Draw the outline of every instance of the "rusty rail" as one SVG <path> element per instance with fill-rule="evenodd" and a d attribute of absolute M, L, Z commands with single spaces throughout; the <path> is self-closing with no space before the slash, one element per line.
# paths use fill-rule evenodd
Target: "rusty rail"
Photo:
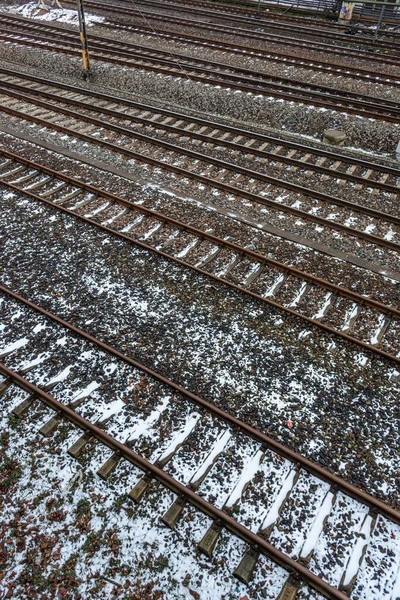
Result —
<path fill-rule="evenodd" d="M 126 66 L 137 66 L 149 71 L 182 77 L 182 67 L 190 71 L 192 80 L 218 85 L 224 85 L 235 89 L 253 93 L 262 93 L 292 101 L 297 101 L 334 110 L 360 115 L 360 111 L 365 118 L 381 119 L 391 122 L 399 122 L 400 108 L 398 103 L 386 100 L 386 105 L 378 103 L 376 98 L 316 85 L 266 75 L 266 80 L 256 78 L 261 76 L 255 71 L 237 68 L 215 62 L 191 58 L 175 54 L 172 61 L 170 53 L 147 49 L 147 55 L 142 47 L 124 42 L 129 51 L 120 49 L 120 45 L 109 37 L 104 45 L 102 37 L 92 35 L 92 57 L 102 61 L 115 63 Z M 23 32 L 18 35 L 44 40 L 47 38 L 59 40 L 60 36 L 69 39 L 73 47 L 77 45 L 73 32 L 53 26 L 34 25 L 20 18 L 0 16 L 0 23 L 5 22 L 9 25 L 17 27 L 23 24 L 26 29 L 32 28 L 34 32 Z M 20 44 L 43 47 L 43 43 L 25 40 L 13 40 L 12 34 L 8 31 L 0 36 Z M 62 49 L 61 52 L 74 55 L 78 52 L 71 48 L 70 50 Z M 175 59 L 179 59 L 180 65 L 178 69 Z M 47 33 L 34 33 L 39 29 Z M 275 84 L 274 79 L 282 82 Z M 96 49 L 102 54 L 95 54 Z M 96 43 L 96 39 L 102 40 Z M 148 64 L 144 65 L 145 60 Z"/>
<path fill-rule="evenodd" d="M 358 501 L 378 511 L 387 518 L 400 525 L 400 512 L 383 502 L 373 497 L 339 477 L 331 473 L 324 468 L 286 447 L 272 438 L 193 393 L 153 370 L 98 339 L 90 334 L 28 300 L 4 286 L 0 284 L 0 292 L 13 298 L 69 330 L 80 337 L 97 346 L 106 352 L 120 359 L 124 362 L 150 376 L 205 410 L 224 422 L 229 424 L 232 428 L 243 432 L 251 438 L 259 442 L 289 461 L 331 485 L 336 487 Z"/>
<path fill-rule="evenodd" d="M 352 79 L 361 80 L 371 83 L 373 82 L 400 87 L 400 76 L 382 72 L 370 70 L 364 67 L 345 66 L 338 63 L 329 63 L 317 58 L 312 59 L 300 58 L 294 53 L 288 54 L 275 48 L 268 50 L 238 43 L 235 44 L 224 40 L 215 40 L 201 37 L 190 34 L 159 29 L 155 26 L 149 26 L 145 24 L 126 24 L 108 18 L 106 23 L 96 23 L 97 27 L 109 28 L 111 23 L 114 30 L 115 29 L 144 33 L 148 36 L 157 38 L 164 37 L 203 47 L 210 47 L 213 51 L 217 48 L 237 54 L 253 58 L 263 58 L 267 60 L 284 64 L 285 66 L 294 65 L 314 71 L 321 71 L 329 74 L 333 74 Z"/>
<path fill-rule="evenodd" d="M 377 309 L 385 314 L 399 316 L 399 310 L 388 306 L 335 285 L 291 267 L 286 266 L 279 262 L 207 233 L 139 205 L 134 204 L 126 200 L 70 177 L 1 149 L 2 154 L 53 176 L 92 193 L 97 194 L 144 213 L 176 226 L 183 230 L 208 240 L 218 245 L 223 245 L 239 253 L 243 253 L 250 257 L 264 262 L 325 287 L 333 292 L 343 293 L 344 296 Z M 310 324 L 318 327 L 329 333 L 342 338 L 359 346 L 363 349 L 376 354 L 400 365 L 400 357 L 393 355 L 302 314 L 294 310 L 237 285 L 177 258 L 117 231 L 54 203 L 34 193 L 0 179 L 1 183 L 16 191 L 48 205 L 115 236 L 146 250 L 150 251 L 187 268 L 188 267 L 199 273 L 231 287 L 235 290 L 248 295 Z"/>
<path fill-rule="evenodd" d="M 31 383 L 15 372 L 7 368 L 4 364 L 0 362 L 0 372 L 19 387 L 38 399 L 57 413 L 61 413 L 65 418 L 86 433 L 90 435 L 131 463 L 142 471 L 156 480 L 199 510 L 221 524 L 233 534 L 265 554 L 291 573 L 295 572 L 299 578 L 331 600 L 348 600 L 348 596 L 321 579 L 305 567 L 280 551 L 262 537 L 254 533 L 240 524 L 226 513 L 205 500 L 198 494 L 176 480 L 161 469 L 139 455 L 95 425 L 84 418 L 75 411 L 58 401 L 52 396 Z"/>
<path fill-rule="evenodd" d="M 229 194 L 237 195 L 252 201 L 272 208 L 279 212 L 287 213 L 318 224 L 330 229 L 342 232 L 353 237 L 363 239 L 378 246 L 388 248 L 397 252 L 400 252 L 400 244 L 342 224 L 275 201 L 234 186 L 182 168 L 134 151 L 99 138 L 94 137 L 46 120 L 3 105 L 0 110 L 7 113 L 33 122 L 45 127 L 54 129 L 60 132 L 82 140 L 86 142 L 99 144 L 112 151 L 129 157 L 144 163 L 150 164 L 166 171 L 170 171 L 208 186 L 220 189 Z M 279 180 L 268 175 L 255 172 L 243 167 L 187 149 L 137 133 L 117 125 L 105 123 L 93 117 L 82 115 L 82 119 L 102 127 L 141 139 L 180 154 L 184 154 L 202 162 L 212 164 L 228 171 L 240 173 L 252 178 L 285 188 L 296 193 L 302 193 L 307 196 L 316 198 L 341 205 L 347 202 L 320 192 L 313 191 L 293 183 Z M 75 118 L 80 118 L 80 114 L 75 111 L 58 108 L 58 111 Z M 57 106 L 39 101 L 35 102 L 57 112 Z M 383 213 L 388 220 L 397 224 L 400 220 L 399 218 Z M 364 209 L 367 214 L 374 214 L 377 212 L 370 209 Z M 16 92 L 10 92 L 11 96 Z"/>
<path fill-rule="evenodd" d="M 242 38 L 253 40 L 265 44 L 269 42 L 284 43 L 286 47 L 307 47 L 307 49 L 314 49 L 323 51 L 325 53 L 337 55 L 343 58 L 349 51 L 349 47 L 308 40 L 271 33 L 254 32 L 244 29 L 238 27 L 223 25 L 217 23 L 209 24 L 204 21 L 196 21 L 196 29 L 210 32 L 214 39 L 216 32 L 233 36 L 237 39 Z M 393 55 L 377 54 L 367 50 L 352 49 L 352 56 L 388 65 L 398 66 L 398 62 Z M 147 20 L 167 22 L 179 25 L 181 27 L 186 25 L 193 28 L 193 20 L 181 17 L 173 17 L 163 14 L 142 10 L 141 13 Z M 113 5 L 113 13 L 117 12 L 125 17 L 138 17 L 138 15 L 133 15 L 132 10 Z M 107 5 L 95 0 L 87 0 L 86 5 L 100 10 L 107 11 Z M 209 42 L 209 37 L 204 39 Z"/>
<path fill-rule="evenodd" d="M 0 92 L 28 102 L 33 102 L 39 106 L 67 114 L 65 109 L 32 97 L 40 96 L 57 102 L 106 114 L 120 119 L 150 125 L 159 129 L 189 137 L 267 159 L 307 169 L 337 179 L 347 180 L 364 186 L 384 190 L 391 193 L 400 194 L 400 188 L 390 184 L 365 178 L 319 165 L 302 162 L 297 159 L 275 154 L 274 153 L 226 140 L 167 124 L 152 121 L 147 118 L 127 114 L 105 107 L 96 107 L 87 102 L 57 95 L 53 92 L 37 89 L 27 89 L 21 84 L 6 82 L 6 89 L 0 88 Z M 148 110 L 168 116 L 200 124 L 204 126 L 217 128 L 235 135 L 241 135 L 273 143 L 277 143 L 306 152 L 344 162 L 400 177 L 400 170 L 336 153 L 297 144 L 225 125 L 169 111 L 104 94 L 82 89 L 82 95 L 105 98 L 108 102 L 115 101 L 142 110 Z M 294 184 L 289 183 L 290 189 L 350 209 L 378 219 L 387 220 L 400 226 L 400 218 L 390 214 L 363 206 L 359 204 Z M 37 81 L 46 86 L 51 85 L 62 90 L 70 89 L 75 93 L 77 88 L 42 78 L 16 74 L 7 69 L 0 68 L 0 72 L 31 81 Z M 91 122 L 154 144 L 155 138 L 127 129 L 116 124 L 102 123 L 96 117 Z M 286 187 L 286 181 L 269 175 L 269 182 L 275 181 L 279 187 Z M 85 120 L 92 118 L 80 113 L 69 113 Z M 177 144 L 170 149 L 181 148 Z M 252 172 L 249 176 L 254 177 Z"/>

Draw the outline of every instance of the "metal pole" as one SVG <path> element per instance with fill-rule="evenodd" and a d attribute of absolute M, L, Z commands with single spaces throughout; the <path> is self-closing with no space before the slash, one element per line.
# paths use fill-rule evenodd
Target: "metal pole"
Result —
<path fill-rule="evenodd" d="M 373 44 L 376 41 L 378 36 L 380 27 L 382 22 L 386 6 L 386 2 L 385 4 L 382 4 L 381 10 L 376 29 L 373 39 Z"/>
<path fill-rule="evenodd" d="M 91 74 L 89 53 L 87 39 L 85 18 L 83 6 L 83 0 L 77 0 L 78 12 L 79 23 L 80 31 L 80 37 L 82 48 L 83 72 L 83 78 L 86 80 L 90 78 Z"/>
<path fill-rule="evenodd" d="M 257 17 L 260 17 L 260 8 L 261 0 L 258 0 L 257 7 Z"/>

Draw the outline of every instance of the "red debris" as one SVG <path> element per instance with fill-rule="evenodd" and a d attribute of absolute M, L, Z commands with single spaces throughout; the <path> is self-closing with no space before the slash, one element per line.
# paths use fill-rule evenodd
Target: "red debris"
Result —
<path fill-rule="evenodd" d="M 287 423 L 287 427 L 290 428 L 294 427 L 293 426 L 293 425 L 292 421 L 288 421 Z"/>

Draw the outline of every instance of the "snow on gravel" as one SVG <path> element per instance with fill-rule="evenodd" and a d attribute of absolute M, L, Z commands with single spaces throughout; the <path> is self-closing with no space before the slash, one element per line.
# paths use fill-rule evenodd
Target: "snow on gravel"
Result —
<path fill-rule="evenodd" d="M 36 2 L 29 2 L 17 8 L 13 8 L 12 12 L 27 18 L 36 19 L 47 21 L 55 21 L 66 24 L 79 26 L 78 14 L 76 10 L 62 9 L 59 8 L 49 7 L 48 11 L 38 8 Z M 106 20 L 102 17 L 85 13 L 85 17 L 86 25 L 89 26 L 97 23 L 101 23 Z"/>

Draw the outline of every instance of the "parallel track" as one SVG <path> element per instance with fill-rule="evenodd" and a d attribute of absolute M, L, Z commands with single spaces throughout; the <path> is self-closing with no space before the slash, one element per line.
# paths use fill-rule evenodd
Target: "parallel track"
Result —
<path fill-rule="evenodd" d="M 369 96 L 301 82 L 293 82 L 289 79 L 276 78 L 268 75 L 264 76 L 246 69 L 240 69 L 211 61 L 189 58 L 184 55 L 175 54 L 173 60 L 170 53 L 151 49 L 146 49 L 136 44 L 125 43 L 120 44 L 113 40 L 92 36 L 92 57 L 99 60 L 179 77 L 188 77 L 193 81 L 223 86 L 228 88 L 271 96 L 353 114 L 361 115 L 367 118 L 382 119 L 389 122 L 398 122 L 400 117 L 400 104 L 394 101 L 382 100 Z M 34 23 L 17 18 L 0 16 L 0 23 L 7 23 L 7 30 L 0 33 L 0 37 L 14 43 L 59 51 L 60 38 L 64 40 L 68 47 L 60 50 L 64 53 L 78 55 L 76 34 L 61 28 Z M 16 27 L 18 31 L 12 32 L 8 27 Z M 23 23 L 24 31 L 19 31 Z"/>
<path fill-rule="evenodd" d="M 138 503 L 142 500 L 152 480 L 158 481 L 178 496 L 161 520 L 173 529 L 181 516 L 187 503 L 212 518 L 212 524 L 199 544 L 199 549 L 210 556 L 222 530 L 226 529 L 247 543 L 249 547 L 235 573 L 242 581 L 248 582 L 261 552 L 299 578 L 288 577 L 278 598 L 283 598 L 288 593 L 295 594 L 302 582 L 331 599 L 346 600 L 354 584 L 354 580 L 347 587 L 343 585 L 344 574 L 338 588 L 330 585 L 307 568 L 312 556 L 312 552 L 301 562 L 284 553 L 269 541 L 273 527 L 263 530 L 261 522 L 256 534 L 234 517 L 228 507 L 218 508 L 202 496 L 201 485 L 182 483 L 168 473 L 168 465 L 179 450 L 180 443 L 168 457 L 154 463 L 130 448 L 128 443 L 119 441 L 107 432 L 108 422 L 94 424 L 79 414 L 76 409 L 90 400 L 89 394 L 67 404 L 58 401 L 48 392 L 55 387 L 56 383 L 38 386 L 32 380 L 33 367 L 25 367 L 19 373 L 2 362 L 0 366 L 0 373 L 6 378 L 0 385 L 0 395 L 12 391 L 12 386 L 16 386 L 27 392 L 28 397 L 13 409 L 14 414 L 22 419 L 37 399 L 55 412 L 41 428 L 41 433 L 46 436 L 53 435 L 63 419 L 82 430 L 83 434 L 68 450 L 72 457 L 78 458 L 92 438 L 113 450 L 113 454 L 99 470 L 98 474 L 104 479 L 108 478 L 121 461 L 127 461 L 139 468 L 143 475 L 130 492 L 129 497 Z M 200 411 L 198 419 L 208 414 L 235 433 L 259 444 L 259 452 L 266 462 L 272 463 L 281 457 L 291 465 L 287 478 L 292 481 L 288 489 L 292 493 L 298 478 L 310 475 L 318 479 L 317 488 L 324 482 L 329 486 L 316 504 L 317 515 L 324 503 L 332 509 L 336 498 L 342 494 L 339 503 L 346 503 L 346 496 L 354 499 L 362 505 L 358 509 L 366 514 L 360 525 L 365 532 L 373 532 L 378 522 L 384 527 L 387 519 L 398 525 L 400 521 L 400 513 L 384 503 L 374 498 L 243 422 L 218 408 L 93 336 L 6 288 L 0 285 L 0 292 L 11 301 L 21 303 L 28 310 L 67 330 L 67 334 L 80 339 L 166 386 Z M 1 359 L 13 358 L 14 349 L 0 353 Z M 31 357 L 35 359 L 35 338 L 31 336 Z M 279 500 L 279 514 L 284 508 L 288 493 L 286 497 Z M 352 551 L 356 550 L 356 536 L 352 533 Z M 259 487 L 261 482 L 256 478 L 254 484 L 251 478 L 248 484 Z M 56 357 L 57 349 L 50 346 L 49 351 Z M 324 525 L 321 521 L 320 533 Z"/>
<path fill-rule="evenodd" d="M 184 43 L 207 48 L 254 59 L 260 58 L 287 66 L 294 66 L 304 69 L 308 69 L 342 77 L 364 81 L 368 83 L 373 82 L 396 87 L 400 87 L 400 72 L 396 75 L 372 70 L 361 66 L 357 67 L 324 61 L 314 58 L 297 57 L 295 53 L 281 52 L 277 50 L 265 50 L 247 45 L 218 40 L 209 39 L 176 31 L 170 32 L 151 26 L 122 23 L 108 18 L 105 23 L 97 23 L 96 26 L 110 29 L 110 25 L 114 29 L 141 34 L 158 39 L 163 38 Z"/>
<path fill-rule="evenodd" d="M 344 23 L 338 24 L 332 15 L 322 15 L 318 18 L 305 14 L 301 16 L 297 14 L 290 13 L 288 9 L 273 3 L 263 2 L 264 13 L 262 10 L 257 16 L 257 1 L 249 2 L 246 6 L 229 3 L 214 2 L 210 1 L 181 0 L 165 1 L 159 6 L 170 5 L 175 5 L 178 9 L 182 4 L 192 8 L 200 7 L 213 12 L 231 14 L 244 16 L 248 18 L 264 21 L 286 22 L 290 25 L 292 23 L 299 23 L 306 26 L 316 26 L 324 28 L 328 27 L 331 32 L 337 30 L 341 33 L 346 30 L 354 27 L 354 23 Z M 399 37 L 399 33 L 384 29 L 378 32 L 379 36 L 388 37 Z M 373 36 L 375 32 L 373 31 L 362 31 L 365 35 Z M 265 8 L 271 9 L 271 13 L 266 15 Z"/>
<path fill-rule="evenodd" d="M 282 213 L 301 218 L 319 226 L 364 240 L 377 246 L 400 252 L 400 246 L 395 229 L 400 223 L 400 218 L 319 192 L 226 161 L 166 141 L 160 140 L 116 124 L 83 114 L 74 110 L 58 106 L 15 92 L 0 89 L 3 95 L 11 96 L 11 100 L 2 99 L 2 110 L 9 114 L 94 144 L 102 146 L 115 152 L 198 182 L 211 188 L 216 188 L 230 194 L 234 194 L 270 208 Z M 297 194 L 295 205 L 290 197 L 286 202 L 270 199 L 266 193 L 266 184 L 276 186 Z M 167 150 L 167 155 L 158 159 L 148 155 L 147 147 L 140 153 L 130 138 Z M 338 213 L 328 218 L 315 215 L 315 201 L 321 201 L 327 204 L 328 217 L 331 210 L 345 209 L 344 214 Z M 107 130 L 118 133 L 121 137 L 117 144 L 106 134 Z M 359 219 L 361 225 L 359 229 L 345 223 L 349 218 L 353 221 Z M 100 128 L 98 132 L 92 131 L 88 134 L 85 122 Z M 60 113 L 67 119 L 68 127 L 58 123 Z M 21 98 L 24 102 L 24 111 L 14 107 Z M 189 167 L 176 165 L 182 162 L 182 156 L 189 162 Z M 371 234 L 368 229 L 377 227 L 380 235 Z M 306 210 L 298 208 L 296 203 L 300 200 L 304 203 Z M 38 105 L 45 110 L 44 119 L 37 109 Z M 80 107 L 82 101 L 77 101 Z"/>
<path fill-rule="evenodd" d="M 117 5 L 110 6 L 96 0 L 88 0 L 86 4 L 89 8 L 110 12 L 126 17 L 137 19 L 139 18 L 147 24 L 157 21 L 164 23 L 172 23 L 181 27 L 187 26 L 191 28 L 195 27 L 196 31 L 207 31 L 211 33 L 214 41 L 216 34 L 233 36 L 237 39 L 256 42 L 261 42 L 265 45 L 272 43 L 283 44 L 286 48 L 291 47 L 320 52 L 327 54 L 339 55 L 342 59 L 349 51 L 349 47 L 308 40 L 271 33 L 256 32 L 231 26 L 225 26 L 217 23 L 209 24 L 205 22 L 192 20 L 144 10 L 135 11 L 130 8 L 125 9 Z M 351 49 L 352 56 L 369 61 L 398 67 L 398 59 L 392 54 L 375 53 L 375 49 L 371 47 L 369 50 Z"/>
<path fill-rule="evenodd" d="M 336 179 L 353 183 L 359 188 L 364 187 L 377 191 L 382 190 L 396 196 L 400 193 L 400 169 L 361 159 L 328 150 L 307 146 L 284 139 L 266 135 L 169 110 L 136 102 L 119 97 L 58 82 L 50 79 L 24 74 L 0 67 L 0 85 L 4 85 L 3 92 L 11 94 L 13 90 L 27 94 L 26 99 L 36 96 L 83 109 L 88 108 L 95 110 L 95 116 L 104 114 L 121 120 L 112 122 L 126 126 L 127 122 L 138 124 L 142 130 L 147 126 L 158 131 L 165 131 L 171 134 L 170 140 L 186 138 L 197 140 L 241 153 L 242 158 L 247 154 L 251 157 L 273 162 L 274 166 L 278 164 L 293 166 L 296 170 L 303 169 Z M 363 209 L 355 203 L 345 201 L 343 205 L 353 209 Z M 385 210 L 370 214 L 375 217 L 383 219 Z M 101 99 L 101 103 L 94 99 Z M 277 183 L 283 183 L 277 179 Z"/>
<path fill-rule="evenodd" d="M 46 78 L 24 73 L 17 73 L 13 70 L 0 67 L 0 72 L 3 76 L 0 81 L 10 91 L 14 89 L 53 100 L 57 99 L 66 103 L 84 108 L 88 99 L 95 103 L 98 113 L 121 117 L 128 121 L 153 127 L 158 130 L 171 132 L 178 139 L 187 136 L 191 138 L 223 146 L 259 157 L 295 167 L 299 167 L 337 179 L 344 180 L 375 190 L 383 190 L 397 195 L 400 191 L 400 169 L 390 166 L 348 155 L 323 148 L 317 148 L 285 139 L 193 116 L 104 93 L 94 89 L 83 88 Z"/>
<path fill-rule="evenodd" d="M 400 364 L 400 349 L 398 345 L 400 328 L 400 310 L 375 301 L 283 264 L 243 247 L 136 204 L 6 151 L 0 150 L 5 159 L 0 165 L 0 182 L 9 188 L 52 206 L 137 245 L 213 278 L 285 312 L 355 344 L 366 350 Z"/>
<path fill-rule="evenodd" d="M 269 18 L 264 15 L 259 19 L 244 14 L 236 15 L 231 12 L 227 13 L 214 9 L 200 7 L 198 3 L 194 4 L 178 3 L 179 4 L 161 2 L 154 0 L 137 0 L 134 6 L 141 5 L 146 8 L 150 7 L 173 12 L 186 13 L 194 17 L 195 22 L 205 19 L 212 18 L 221 21 L 226 21 L 240 24 L 241 27 L 248 26 L 250 30 L 254 29 L 258 32 L 268 31 L 268 29 L 283 31 L 286 35 L 289 31 L 291 36 L 297 34 L 300 36 L 315 38 L 320 38 L 332 40 L 334 45 L 338 41 L 346 44 L 370 47 L 373 41 L 372 36 L 356 35 L 349 36 L 343 33 L 341 26 L 334 24 L 328 28 L 319 28 L 315 27 L 315 22 L 312 27 L 305 23 L 301 24 L 285 23 L 280 23 L 279 19 Z M 373 45 L 383 49 L 397 51 L 400 49 L 400 43 L 396 41 L 378 40 Z M 129 6 L 129 0 L 120 0 L 116 6 L 121 3 Z M 115 4 L 106 4 L 111 11 Z M 195 13 L 193 10 L 193 5 L 195 8 Z"/>

